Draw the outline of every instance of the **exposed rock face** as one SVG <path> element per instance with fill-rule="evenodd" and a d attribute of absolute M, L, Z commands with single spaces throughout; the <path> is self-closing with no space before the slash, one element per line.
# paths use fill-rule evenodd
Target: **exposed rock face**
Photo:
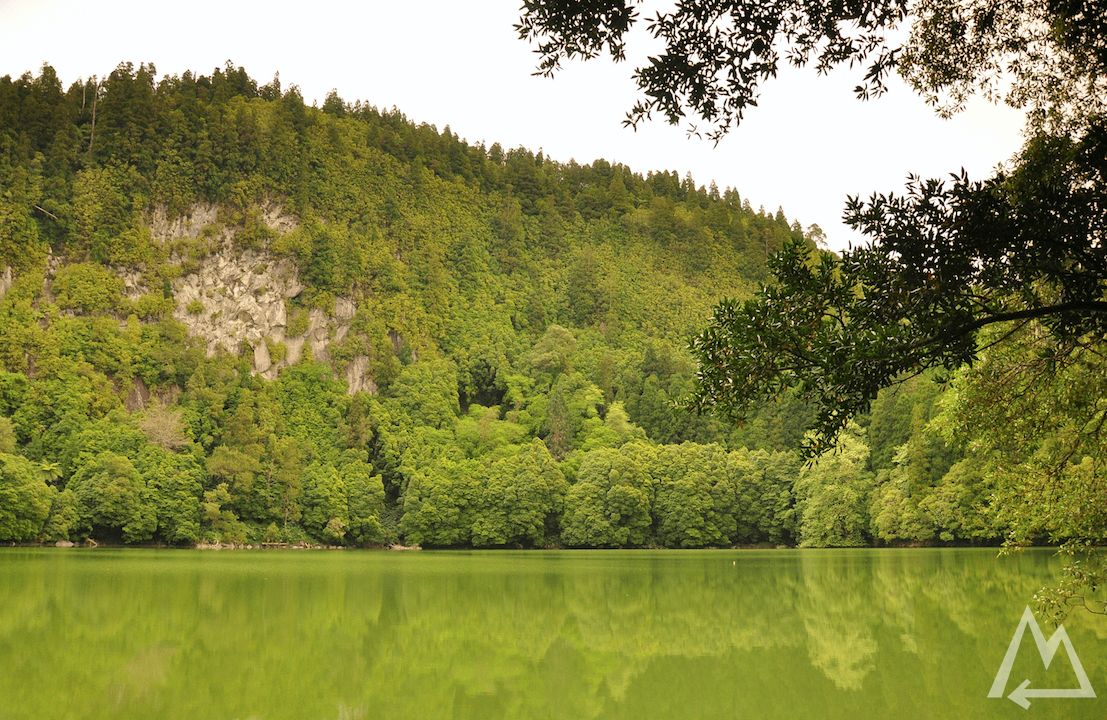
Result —
<path fill-rule="evenodd" d="M 170 219 L 167 210 L 164 206 L 156 209 L 150 220 L 151 237 L 156 240 L 171 241 L 187 237 L 195 239 L 207 227 L 216 223 L 218 219 L 218 206 L 211 204 L 197 204 L 192 206 L 189 213 Z"/>
<path fill-rule="evenodd" d="M 188 327 L 189 334 L 205 338 L 209 356 L 221 346 L 230 353 L 237 353 L 244 341 L 255 351 L 255 370 L 263 374 L 271 371 L 275 374 L 265 342 L 266 337 L 275 343 L 284 342 L 288 323 L 285 300 L 297 296 L 303 289 L 295 267 L 290 261 L 276 258 L 267 251 L 237 250 L 226 247 L 206 257 L 200 263 L 198 272 L 177 279 L 172 286 L 178 304 L 173 316 Z"/>
<path fill-rule="evenodd" d="M 329 344 L 346 338 L 357 308 L 353 299 L 336 298 L 333 318 L 317 308 L 308 312 L 306 330 L 292 335 L 286 302 L 304 290 L 297 268 L 290 260 L 278 258 L 267 250 L 243 250 L 232 247 L 233 233 L 226 231 L 219 236 L 220 249 L 202 258 L 197 271 L 174 281 L 173 292 L 178 304 L 173 316 L 186 326 L 190 335 L 205 338 L 209 356 L 220 347 L 236 355 L 245 343 L 252 350 L 253 370 L 267 379 L 275 379 L 280 369 L 300 361 L 306 345 L 316 361 L 327 361 Z M 151 233 L 154 238 L 164 241 L 199 237 L 205 227 L 217 221 L 218 207 L 197 205 L 188 216 L 170 221 L 164 212 L 156 212 L 151 221 Z M 368 358 L 359 355 L 347 366 L 346 373 L 350 393 L 361 391 L 377 392 L 377 385 L 367 376 Z M 272 229 L 283 234 L 298 228 L 298 219 L 283 212 L 278 204 L 266 204 L 261 209 L 261 219 Z M 128 292 L 140 296 L 144 291 L 137 280 L 123 276 Z M 271 350 L 284 343 L 284 356 L 275 361 Z"/>
<path fill-rule="evenodd" d="M 295 264 L 268 251 L 235 248 L 233 228 L 219 227 L 219 207 L 208 204 L 197 204 L 186 214 L 170 219 L 165 208 L 156 209 L 148 220 L 153 241 L 169 244 L 183 239 L 197 239 L 207 230 L 209 246 L 219 248 L 200 259 L 194 272 L 176 279 L 171 286 L 177 305 L 172 316 L 187 327 L 188 334 L 204 339 L 209 357 L 221 347 L 234 355 L 249 347 L 254 371 L 267 379 L 274 380 L 281 369 L 300 361 L 307 346 L 316 361 L 329 361 L 329 345 L 346 339 L 358 307 L 353 299 L 336 297 L 333 316 L 315 308 L 307 312 L 306 330 L 301 317 L 297 334 L 292 335 L 286 301 L 299 295 L 304 288 Z M 357 354 L 344 369 L 350 393 L 365 391 L 376 393 L 377 385 L 369 375 L 369 358 Z M 260 206 L 260 219 L 280 235 L 298 229 L 299 219 L 284 212 L 280 205 L 270 202 Z M 129 268 L 113 268 L 124 282 L 124 293 L 134 302 L 150 291 L 140 271 Z M 66 260 L 50 254 L 42 284 L 46 300 L 53 303 L 52 279 Z M 149 392 L 144 386 L 131 388 L 125 403 L 130 410 L 143 409 L 149 402 Z M 14 278 L 10 267 L 0 268 L 0 299 L 9 291 Z"/>
<path fill-rule="evenodd" d="M 365 391 L 375 395 L 378 390 L 378 386 L 368 374 L 368 364 L 369 358 L 364 355 L 358 355 L 351 360 L 346 370 L 346 377 L 348 385 L 348 394 Z"/>
<path fill-rule="evenodd" d="M 149 403 L 150 399 L 150 391 L 141 379 L 135 378 L 124 402 L 124 407 L 129 411 L 133 412 L 145 409 Z"/>

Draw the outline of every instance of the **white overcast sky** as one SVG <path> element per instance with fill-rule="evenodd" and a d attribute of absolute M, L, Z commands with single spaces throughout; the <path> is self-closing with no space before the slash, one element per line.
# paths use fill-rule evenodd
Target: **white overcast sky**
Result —
<path fill-rule="evenodd" d="M 360 99 L 382 108 L 397 107 L 413 120 L 445 127 L 471 141 L 541 149 L 554 160 L 589 163 L 598 158 L 624 163 L 643 175 L 650 170 L 690 171 L 698 185 L 734 186 L 754 207 L 783 208 L 788 219 L 821 226 L 836 250 L 860 240 L 839 220 L 846 196 L 900 190 L 908 172 L 935 178 L 965 168 L 972 177 L 984 177 L 1021 147 L 1022 113 L 979 101 L 953 120 L 940 120 L 903 85 L 877 101 L 860 102 L 851 93 L 862 72 L 843 69 L 822 78 L 809 69 L 786 69 L 763 87 L 759 107 L 750 109 L 742 125 L 718 145 L 686 137 L 684 130 L 656 121 L 634 133 L 620 124 L 636 98 L 631 76 L 635 60 L 655 48 L 643 29 L 628 46 L 629 63 L 615 64 L 606 59 L 570 64 L 553 80 L 532 76 L 537 56 L 515 34 L 519 0 L 457 0 L 262 2 L 195 0 L 162 3 L 143 0 L 0 0 L 0 76 L 34 72 L 49 61 L 66 86 L 81 77 L 107 75 L 120 61 L 155 63 L 159 76 L 190 71 L 207 74 L 230 59 L 263 85 L 279 71 L 284 88 L 297 83 L 307 102 L 321 101 L 333 87 L 347 102 Z"/>

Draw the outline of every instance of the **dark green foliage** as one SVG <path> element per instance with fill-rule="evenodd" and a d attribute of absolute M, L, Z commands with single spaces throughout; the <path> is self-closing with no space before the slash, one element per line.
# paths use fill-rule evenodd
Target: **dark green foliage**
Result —
<path fill-rule="evenodd" d="M 978 358 L 977 335 L 983 327 L 999 323 L 1039 321 L 1060 341 L 1087 341 L 1107 333 L 1107 255 L 1099 240 L 1107 129 L 1096 121 L 1079 142 L 1041 135 L 1028 144 L 1015 171 L 973 183 L 962 173 L 949 187 L 944 182 L 912 180 L 905 196 L 876 196 L 868 203 L 850 200 L 848 222 L 880 242 L 853 249 L 839 258 L 795 242 L 772 260 L 776 282 L 745 303 L 727 301 L 718 305 L 711 326 L 695 340 L 694 350 L 704 371 L 696 403 L 741 412 L 756 400 L 794 387 L 818 409 L 809 451 L 829 448 L 848 418 L 867 411 L 880 390 L 905 376 L 931 368 L 953 370 Z"/>
<path fill-rule="evenodd" d="M 157 528 L 157 513 L 152 492 L 134 465 L 128 458 L 109 451 L 103 451 L 82 465 L 69 482 L 67 488 L 73 491 L 77 504 L 78 532 L 130 542 L 149 541 Z"/>
<path fill-rule="evenodd" d="M 687 2 L 650 20 L 650 32 L 664 43 L 664 51 L 649 58 L 649 64 L 634 71 L 635 82 L 645 98 L 635 105 L 626 122 L 632 126 L 658 112 L 675 125 L 689 110 L 708 126 L 708 136 L 717 140 L 742 119 L 746 108 L 756 105 L 759 83 L 776 76 L 782 53 L 794 64 L 803 65 L 814 56 L 821 72 L 843 62 L 869 65 L 864 88 L 857 87 L 858 93 L 882 93 L 884 76 L 895 66 L 900 49 L 885 46 L 883 34 L 906 16 L 907 4 L 904 0 L 886 0 L 858 5 L 831 6 L 800 0 L 775 0 L 761 3 L 727 2 Z M 550 76 L 560 68 L 563 59 L 590 59 L 608 51 L 615 60 L 624 60 L 625 34 L 640 17 L 633 4 L 626 0 L 587 3 L 526 0 L 517 29 L 520 38 L 536 42 L 542 58 L 538 71 Z"/>
<path fill-rule="evenodd" d="M 854 92 L 863 100 L 885 93 L 887 75 L 897 70 L 943 117 L 958 111 L 975 91 L 1030 111 L 1032 123 L 1061 122 L 1103 106 L 1094 85 L 1107 63 L 1102 44 L 1104 25 L 1101 14 L 1086 2 L 1009 3 L 987 0 L 968 5 L 950 0 L 911 4 L 905 0 L 874 0 L 863 3 L 824 3 L 811 0 L 690 0 L 647 16 L 647 30 L 663 48 L 632 74 L 642 97 L 629 112 L 625 124 L 634 126 L 657 113 L 674 125 L 689 115 L 697 118 L 688 131 L 717 141 L 741 121 L 747 108 L 756 106 L 760 84 L 776 76 L 782 60 L 797 67 L 812 63 L 820 75 L 843 63 L 867 68 Z M 566 59 L 589 59 L 608 53 L 616 61 L 624 60 L 626 35 L 641 17 L 631 0 L 604 0 L 582 3 L 571 0 L 526 0 L 517 29 L 520 38 L 537 44 L 538 72 L 551 77 Z M 785 223 L 782 211 L 775 217 Z"/>
<path fill-rule="evenodd" d="M 655 509 L 657 520 L 657 537 L 661 544 L 670 547 L 701 547 L 709 545 L 728 545 L 737 538 L 736 515 L 740 510 L 736 479 L 728 473 L 726 452 L 714 445 L 700 446 L 685 444 L 666 446 L 660 449 L 654 462 L 654 476 L 657 482 Z"/>
<path fill-rule="evenodd" d="M 0 540 L 34 540 L 42 533 L 44 524 L 51 511 L 52 497 L 57 491 L 46 485 L 31 462 L 22 457 L 0 451 Z"/>

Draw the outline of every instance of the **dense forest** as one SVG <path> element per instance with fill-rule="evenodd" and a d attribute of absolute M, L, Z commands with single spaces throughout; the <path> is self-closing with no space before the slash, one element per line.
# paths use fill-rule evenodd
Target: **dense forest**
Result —
<path fill-rule="evenodd" d="M 452 133 L 332 93 L 316 108 L 277 78 L 262 86 L 237 67 L 158 79 L 154 66 L 125 63 L 108 75 L 63 85 L 51 67 L 0 81 L 0 541 L 197 544 L 312 543 L 365 546 L 398 543 L 428 547 L 671 547 L 999 542 L 1007 530 L 992 471 L 965 430 L 972 385 L 949 391 L 947 378 L 916 376 L 889 390 L 841 436 L 838 451 L 806 465 L 796 451 L 812 411 L 787 393 L 740 425 L 684 409 L 697 372 L 687 346 L 721 297 L 747 298 L 768 277 L 767 261 L 789 241 L 815 246 L 822 233 L 743 201 L 737 190 L 701 186 L 672 172 L 639 173 L 601 159 L 587 165 L 553 160 L 525 149 L 469 143 Z M 237 263 L 258 281 L 239 289 L 211 269 Z M 256 306 L 276 302 L 274 332 L 257 332 Z M 278 293 L 274 267 L 295 269 Z"/>

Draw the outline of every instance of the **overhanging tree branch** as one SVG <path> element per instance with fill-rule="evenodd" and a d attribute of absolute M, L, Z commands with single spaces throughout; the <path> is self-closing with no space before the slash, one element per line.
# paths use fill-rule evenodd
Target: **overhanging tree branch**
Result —
<path fill-rule="evenodd" d="M 1069 313 L 1107 313 L 1107 302 L 1087 302 L 1076 301 L 1060 304 L 1011 312 L 999 313 L 977 319 L 959 328 L 952 329 L 945 333 L 912 344 L 909 349 L 913 350 L 922 348 L 939 343 L 947 343 L 973 333 L 986 326 L 997 323 L 1028 319 L 1035 319 Z"/>
<path fill-rule="evenodd" d="M 1098 120 L 1079 141 L 1043 136 L 1030 141 L 1014 171 L 975 183 L 961 173 L 951 183 L 913 178 L 903 196 L 874 196 L 868 203 L 851 199 L 846 220 L 875 241 L 837 256 L 797 243 L 785 247 L 770 263 L 774 282 L 748 301 L 720 303 L 707 329 L 691 345 L 700 365 L 699 384 L 691 403 L 697 410 L 718 409 L 739 418 L 768 399 L 792 387 L 817 409 L 808 454 L 829 448 L 849 417 L 867 410 L 879 391 L 902 376 L 931 368 L 955 369 L 978 359 L 977 334 L 990 325 L 1035 321 L 1061 344 L 1107 335 L 1107 249 L 1099 242 L 1107 226 L 1107 195 L 1099 178 L 1107 169 L 1107 129 Z"/>

